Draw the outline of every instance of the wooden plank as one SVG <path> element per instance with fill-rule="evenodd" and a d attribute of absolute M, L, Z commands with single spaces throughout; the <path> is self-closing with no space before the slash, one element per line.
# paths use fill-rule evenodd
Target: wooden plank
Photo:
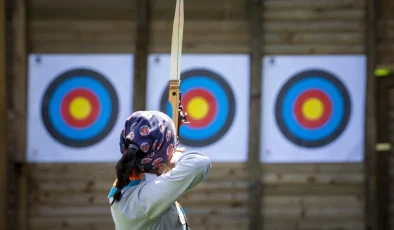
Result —
<path fill-rule="evenodd" d="M 328 208 L 342 208 L 346 209 L 351 208 L 362 212 L 363 198 L 358 194 L 354 194 L 342 195 L 344 194 L 330 195 L 307 194 L 295 195 L 290 194 L 280 195 L 272 194 L 262 197 L 262 204 L 265 204 L 264 209 L 279 208 L 292 208 L 296 207 L 315 208 L 321 207 Z M 100 192 L 95 192 L 80 194 L 67 194 L 63 193 L 53 194 L 42 192 L 38 194 L 34 192 L 31 196 L 29 204 L 31 208 L 35 209 L 36 208 L 47 207 L 58 208 L 70 206 L 79 207 L 83 208 L 88 206 L 101 207 L 108 207 L 108 201 L 102 198 L 107 195 L 108 191 L 98 191 Z M 223 193 L 208 193 L 203 191 L 197 192 L 190 192 L 183 195 L 180 200 L 183 206 L 191 208 L 208 207 L 214 207 L 218 209 L 226 208 L 247 207 L 247 203 L 248 195 L 246 189 L 242 191 L 233 191 L 229 190 Z"/>
<path fill-rule="evenodd" d="M 271 33 L 264 36 L 264 42 L 271 44 L 309 44 L 313 45 L 317 44 L 334 45 L 334 44 L 341 45 L 352 44 L 357 43 L 355 44 L 360 44 L 364 42 L 364 35 L 357 33 L 347 33 L 343 31 L 341 33 L 335 34 L 331 32 L 314 32 L 310 33 L 306 32 L 285 32 L 281 31 L 283 32 Z"/>
<path fill-rule="evenodd" d="M 360 188 L 363 182 L 363 168 L 361 163 L 352 163 L 348 164 L 264 164 L 260 179 L 264 186 L 264 194 L 261 194 L 261 214 L 260 218 L 264 220 L 263 227 L 267 229 L 315 229 L 320 225 L 338 229 L 361 229 L 363 216 L 362 210 L 364 198 Z M 29 229 L 80 229 L 85 227 L 91 229 L 102 229 L 111 228 L 112 221 L 109 217 L 108 202 L 105 198 L 114 179 L 113 169 L 114 164 L 100 164 L 77 163 L 73 164 L 30 164 L 28 175 L 30 184 L 29 203 Z M 248 211 L 248 200 L 247 165 L 243 163 L 216 163 L 205 182 L 181 197 L 180 201 L 187 213 L 190 223 L 198 229 L 246 229 L 249 223 Z"/>
<path fill-rule="evenodd" d="M 316 11 L 321 9 L 324 10 L 343 9 L 362 8 L 364 4 L 364 1 L 356 0 L 326 0 L 322 1 L 322 0 L 317 1 L 313 0 L 275 0 L 271 1 L 264 1 L 264 6 L 267 7 L 271 7 L 281 9 L 292 9 L 294 8 L 309 9 L 311 8 L 316 10 Z"/>
<path fill-rule="evenodd" d="M 126 21 L 128 20 L 113 21 L 96 19 L 98 20 L 80 20 L 76 19 L 70 20 L 63 20 L 55 18 L 57 20 L 32 20 L 28 27 L 29 34 L 28 34 L 31 47 L 29 47 L 31 52 L 42 53 L 132 53 L 135 49 L 135 35 L 136 25 L 134 20 Z"/>
<path fill-rule="evenodd" d="M 341 221 L 348 219 L 357 220 L 361 220 L 363 217 L 362 208 L 357 209 L 352 207 L 304 207 L 299 205 L 292 207 L 272 207 L 265 209 L 262 214 L 263 217 L 271 220 L 280 219 L 296 220 L 301 219 L 314 220 L 323 219 Z M 84 206 L 86 207 L 75 206 L 59 207 L 57 208 L 45 206 L 29 210 L 30 218 L 45 217 L 51 218 L 62 217 L 105 217 L 110 215 L 111 211 L 107 206 L 94 207 Z M 188 208 L 188 215 L 192 215 L 193 217 L 214 216 L 230 216 L 247 216 L 248 211 L 248 207 L 234 207 L 226 209 L 219 209 L 213 206 L 208 207 L 192 207 Z"/>
<path fill-rule="evenodd" d="M 380 230 L 378 221 L 379 211 L 377 202 L 378 192 L 376 189 L 377 181 L 377 156 L 375 151 L 376 139 L 376 131 L 375 88 L 375 78 L 374 74 L 377 62 L 376 55 L 376 1 L 367 0 L 366 9 L 366 40 L 365 47 L 366 45 L 367 65 L 367 81 L 366 79 L 367 86 L 365 100 L 365 124 L 364 131 L 365 139 L 364 152 L 365 174 L 365 192 L 366 196 L 365 215 L 365 229 L 376 230 Z"/>
<path fill-rule="evenodd" d="M 227 1 L 219 0 L 202 0 L 198 1 L 192 1 L 188 2 L 188 6 L 189 7 L 185 8 L 185 13 L 191 12 L 195 12 L 206 11 L 207 7 L 208 7 L 213 10 L 232 11 L 230 12 L 236 11 L 240 14 L 245 14 L 244 7 L 244 1 L 240 0 L 225 0 Z M 154 0 L 153 9 L 153 11 L 166 11 L 169 18 L 173 16 L 169 11 L 173 10 L 172 3 L 174 2 L 171 0 Z"/>
<path fill-rule="evenodd" d="M 365 53 L 365 34 L 364 36 L 365 25 L 364 21 L 365 15 L 365 0 L 330 1 L 326 0 L 315 1 L 309 0 L 297 0 L 293 1 L 289 0 L 264 1 L 264 9 L 262 13 L 264 22 L 264 36 L 263 36 L 265 47 L 262 47 L 265 55 L 279 55 L 284 54 L 288 55 L 305 54 L 360 54 Z"/>
<path fill-rule="evenodd" d="M 76 181 L 82 179 L 82 180 L 98 178 L 96 179 L 101 180 L 115 180 L 115 167 L 116 163 L 59 163 L 55 164 L 45 163 L 41 163 L 37 164 L 29 164 L 29 172 L 30 178 L 34 179 L 45 180 L 56 180 L 61 177 L 64 180 L 74 180 Z M 214 167 L 210 171 L 210 176 L 206 179 L 215 178 L 221 179 L 226 179 L 234 177 L 236 179 L 243 179 L 246 171 L 246 166 L 242 163 L 216 163 Z"/>
<path fill-rule="evenodd" d="M 117 19 L 129 20 L 133 19 L 136 12 L 134 1 L 122 0 L 112 0 L 111 2 L 100 0 L 95 1 L 87 0 L 70 0 L 66 2 L 58 1 L 52 1 L 32 0 L 29 4 L 29 18 L 34 19 L 44 19 L 48 20 L 61 19 L 110 19 L 119 20 Z"/>
<path fill-rule="evenodd" d="M 15 167 L 18 189 L 16 193 L 17 201 L 17 214 L 16 229 L 22 230 L 27 228 L 27 209 L 28 197 L 27 193 L 28 189 L 28 185 L 26 172 L 27 166 L 25 163 L 26 157 L 26 134 L 25 136 L 27 113 L 26 109 L 27 93 L 27 42 L 26 9 L 26 0 L 15 0 L 12 15 L 13 42 L 12 55 L 12 109 L 11 130 L 10 135 L 15 135 L 11 139 L 10 144 L 15 148 L 14 161 L 17 163 Z"/>
<path fill-rule="evenodd" d="M 18 164 L 17 169 L 18 186 L 17 197 L 17 216 L 16 229 L 19 230 L 23 230 L 28 229 L 28 215 L 27 215 L 29 195 L 28 194 L 29 186 L 27 170 L 27 164 Z"/>
<path fill-rule="evenodd" d="M 26 110 L 27 98 L 27 56 L 26 9 L 26 4 L 25 0 L 14 0 L 14 8 L 12 16 L 13 38 L 12 83 L 12 111 L 13 115 L 12 120 L 12 129 L 15 136 L 12 140 L 11 144 L 15 147 L 16 152 L 14 160 L 17 162 L 25 162 L 26 155 L 25 151 L 26 147 L 26 124 L 27 114 Z"/>
<path fill-rule="evenodd" d="M 379 210 L 376 214 L 378 229 L 389 229 L 390 223 L 390 194 L 391 196 L 390 187 L 391 182 L 390 179 L 390 158 L 391 150 L 383 150 L 377 151 L 376 162 L 377 172 L 376 191 L 377 195 L 376 199 Z M 393 76 L 376 79 L 376 86 L 377 96 L 375 100 L 377 105 L 376 112 L 378 114 L 377 121 L 377 143 L 392 143 L 390 137 L 394 136 L 390 131 L 390 127 L 386 125 L 391 123 L 390 113 L 393 102 L 392 96 L 394 91 L 394 81 Z"/>
<path fill-rule="evenodd" d="M 390 190 L 390 217 L 389 224 L 392 230 L 394 230 L 394 154 L 392 154 L 390 158 L 390 175 L 391 183 L 390 181 L 391 186 L 389 192 Z M 391 133 L 394 137 L 394 132 L 392 132 Z"/>
<path fill-rule="evenodd" d="M 114 0 L 110 2 L 103 0 L 68 0 L 68 2 L 56 1 L 52 1 L 48 2 L 47 0 L 31 0 L 32 8 L 33 10 L 37 8 L 70 8 L 77 5 L 79 7 L 77 8 L 88 9 L 91 7 L 101 8 L 105 9 L 105 8 L 109 9 L 134 8 L 133 1 L 125 0 Z"/>
<path fill-rule="evenodd" d="M 33 229 L 38 229 L 42 230 L 51 229 L 65 229 L 78 230 L 82 229 L 103 230 L 112 229 L 114 228 L 112 220 L 110 218 L 84 217 L 81 218 L 75 217 L 68 218 L 62 217 L 47 219 L 41 217 L 32 219 L 32 223 Z M 232 219 L 229 219 L 228 216 L 222 217 L 218 216 L 218 218 L 211 218 L 207 219 L 206 217 L 196 218 L 189 219 L 192 226 L 193 224 L 193 229 L 225 229 L 230 230 L 241 229 L 245 229 L 246 225 L 245 222 L 245 218 L 242 217 L 232 216 Z"/>
<path fill-rule="evenodd" d="M 35 218 L 31 218 L 30 223 L 30 229 L 49 230 L 59 229 L 78 230 L 82 229 L 101 230 L 114 229 L 114 225 L 112 220 L 110 216 L 104 217 L 101 216 L 97 217 L 85 217 L 79 218 L 77 217 L 73 218 L 73 217 L 69 218 L 66 216 L 64 217 L 51 218 L 43 217 Z"/>
<path fill-rule="evenodd" d="M 262 26 L 265 31 L 263 38 L 267 48 L 265 54 L 358 54 L 366 52 L 363 45 L 365 39 L 363 33 L 365 25 L 363 21 L 365 1 L 314 1 L 306 0 L 294 1 L 285 0 L 281 1 L 264 1 L 265 22 Z M 69 53 L 77 52 L 106 53 L 118 52 L 125 53 L 134 51 L 135 35 L 130 35 L 130 27 L 132 23 L 135 29 L 135 21 L 130 16 L 135 10 L 135 6 L 131 7 L 127 3 L 125 7 L 128 11 L 116 6 L 108 6 L 100 0 L 97 7 L 90 1 L 84 0 L 80 10 L 82 14 L 86 14 L 85 8 L 93 7 L 86 16 L 80 17 L 72 10 L 71 5 L 66 6 L 61 3 L 52 3 L 46 6 L 42 1 L 38 1 L 39 7 L 35 7 L 32 11 L 41 10 L 49 11 L 51 16 L 46 17 L 33 15 L 29 31 L 31 31 L 32 50 L 36 52 L 54 53 L 58 52 Z M 244 53 L 249 51 L 247 34 L 246 17 L 242 1 L 209 1 L 190 2 L 191 6 L 184 10 L 187 15 L 184 42 L 184 53 Z M 150 53 L 167 53 L 170 45 L 170 36 L 172 25 L 171 0 L 156 1 L 152 6 L 152 31 Z M 104 15 L 100 15 L 103 10 L 107 11 Z M 56 9 L 63 11 L 56 13 Z M 44 11 L 39 15 L 46 15 Z M 63 18 L 60 14 L 67 14 Z"/>
<path fill-rule="evenodd" d="M 118 53 L 123 54 L 127 53 L 127 54 L 135 52 L 135 45 L 131 43 L 125 42 L 117 43 L 111 42 L 109 43 L 103 42 L 46 42 L 38 43 L 33 43 L 29 49 L 31 53 L 38 53 L 59 54 L 57 53 L 68 54 L 85 53 L 98 54 L 102 53 L 105 54 L 109 54 Z"/>
<path fill-rule="evenodd" d="M 59 19 L 53 20 L 40 20 L 36 19 L 31 21 L 28 26 L 29 26 L 30 33 L 34 35 L 35 31 L 39 32 L 55 30 L 56 31 L 71 31 L 82 32 L 86 31 L 93 32 L 107 32 L 116 33 L 116 31 L 120 32 L 129 31 L 129 33 L 134 34 L 134 30 L 136 27 L 136 22 L 129 20 L 105 20 L 101 19 L 91 20 L 80 20 L 82 19 L 64 20 Z"/>
<path fill-rule="evenodd" d="M 33 20 L 29 25 L 29 38 L 33 42 L 67 41 L 87 41 L 92 42 L 96 41 L 107 42 L 131 42 L 135 40 L 136 30 L 136 26 L 135 21 L 127 21 L 123 20 L 119 21 L 101 20 L 61 20 L 57 19 L 52 21 L 40 20 Z"/>
<path fill-rule="evenodd" d="M 288 221 L 290 222 L 285 221 L 274 223 L 267 223 L 266 222 L 265 227 L 270 230 L 286 230 L 290 229 L 307 230 L 317 230 L 315 229 L 324 230 L 331 230 L 335 229 L 348 230 L 363 230 L 363 226 L 357 220 L 355 221 L 348 221 L 344 223 L 340 222 L 330 221 L 325 222 L 321 221 Z"/>
<path fill-rule="evenodd" d="M 285 207 L 272 207 L 263 210 L 262 216 L 272 221 L 283 219 L 295 221 L 298 220 L 328 220 L 340 222 L 346 222 L 346 220 L 360 220 L 361 223 L 363 218 L 362 208 L 357 206 L 351 207 L 307 207 L 301 205 Z M 66 217 L 70 218 L 75 217 L 105 217 L 110 215 L 110 210 L 108 206 L 92 207 L 87 206 L 83 207 L 79 206 L 56 207 L 44 206 L 30 210 L 29 214 L 31 218 L 48 217 L 48 219 L 59 217 Z M 188 214 L 194 217 L 206 217 L 211 216 L 212 219 L 216 216 L 228 217 L 233 216 L 242 216 L 247 217 L 248 212 L 247 207 L 241 207 L 223 208 L 219 209 L 213 206 L 203 207 L 184 207 L 188 209 Z"/>
<path fill-rule="evenodd" d="M 312 194 L 290 195 L 292 194 L 280 195 L 272 194 L 262 197 L 261 203 L 265 205 L 263 210 L 280 209 L 294 209 L 307 208 L 312 210 L 320 208 L 325 209 L 337 209 L 352 210 L 363 216 L 362 209 L 363 203 L 363 199 L 356 194 L 350 195 L 324 195 Z M 104 208 L 108 208 L 108 201 L 102 198 L 108 194 L 104 191 L 86 194 L 48 194 L 44 192 L 37 194 L 32 194 L 31 202 L 29 204 L 31 210 L 46 208 L 60 209 L 69 207 L 80 208 L 91 207 Z M 229 190 L 224 193 L 212 193 L 208 194 L 205 192 L 190 192 L 181 196 L 180 201 L 184 207 L 191 209 L 208 208 L 222 209 L 241 208 L 247 208 L 247 201 L 248 197 L 247 190 L 235 192 Z"/>
<path fill-rule="evenodd" d="M 262 173 L 260 159 L 260 147 L 261 107 L 261 83 L 262 63 L 261 59 L 262 55 L 261 49 L 263 40 L 261 31 L 262 25 L 262 19 L 261 15 L 262 9 L 262 0 L 246 0 L 245 3 L 248 17 L 249 27 L 249 37 L 250 71 L 250 90 L 249 121 L 248 156 L 247 164 L 248 172 L 248 208 L 249 224 L 248 229 L 252 230 L 253 229 L 262 229 L 261 210 L 261 202 L 259 202 L 261 198 L 262 188 L 261 177 Z"/>
<path fill-rule="evenodd" d="M 243 54 L 249 50 L 248 45 L 245 43 L 223 42 L 214 43 L 214 44 L 201 41 L 198 43 L 190 43 L 184 40 L 184 46 L 182 52 L 185 54 L 189 53 L 214 54 L 220 53 L 231 54 Z M 170 41 L 161 41 L 160 43 L 152 44 L 150 48 L 152 53 L 168 53 L 168 46 L 170 45 Z"/>
<path fill-rule="evenodd" d="M 332 164 L 262 164 L 262 168 L 263 172 L 261 176 L 265 183 L 276 182 L 288 183 L 289 182 L 313 182 L 314 179 L 308 177 L 316 177 L 315 182 L 331 183 L 329 180 L 338 179 L 336 182 L 345 181 L 349 181 L 353 178 L 357 181 L 362 181 L 364 168 L 362 163 L 334 163 Z M 115 163 L 59 163 L 55 164 L 43 163 L 39 164 L 29 164 L 29 175 L 31 179 L 42 181 L 50 181 L 55 182 L 60 178 L 67 183 L 71 181 L 82 181 L 91 179 L 102 180 L 115 180 Z M 243 163 L 215 163 L 215 167 L 211 169 L 210 174 L 206 181 L 214 181 L 224 179 L 230 181 L 244 181 L 247 177 L 247 166 Z"/>
<path fill-rule="evenodd" d="M 7 86 L 6 75 L 6 27 L 5 16 L 6 12 L 5 7 L 5 0 L 0 0 L 0 194 L 2 194 L 0 197 L 0 229 L 8 229 L 8 203 L 7 196 L 8 192 L 7 173 L 8 162 L 7 151 L 7 92 L 6 84 Z"/>
<path fill-rule="evenodd" d="M 269 185 L 292 184 L 321 184 L 332 185 L 355 184 L 363 183 L 364 177 L 361 171 L 348 172 L 344 171 L 330 172 L 305 172 L 283 171 L 279 168 L 278 171 L 271 171 L 263 170 L 263 174 L 260 179 L 262 183 Z M 63 177 L 60 172 L 54 172 L 49 176 L 45 175 L 45 172 L 32 171 L 30 174 L 33 180 L 39 180 L 40 183 L 56 183 L 56 182 L 60 176 L 62 179 L 62 183 L 83 183 L 86 181 L 110 181 L 114 180 L 115 176 L 114 172 L 90 172 L 85 169 L 86 175 L 76 177 L 75 174 L 63 174 Z M 208 183 L 215 183 L 218 181 L 224 180 L 230 183 L 235 183 L 247 181 L 247 170 L 234 173 L 230 175 L 226 175 L 227 171 L 219 172 L 211 172 L 210 177 L 205 180 Z"/>
<path fill-rule="evenodd" d="M 277 11 L 268 8 L 263 14 L 263 20 L 288 21 L 292 21 L 290 20 L 301 22 L 313 20 L 317 22 L 342 19 L 345 20 L 351 20 L 355 19 L 356 20 L 363 17 L 365 13 L 363 8 L 357 9 L 343 9 L 332 11 L 327 11 L 323 9 L 321 10 L 317 10 L 313 11 L 304 9 L 295 9 L 290 8 L 287 10 L 278 9 Z"/>
<path fill-rule="evenodd" d="M 383 1 L 379 1 L 380 6 L 378 10 L 379 14 L 378 23 L 378 28 L 377 30 L 379 38 L 378 49 L 378 62 L 379 66 L 384 66 L 388 67 L 393 68 L 394 64 L 394 57 L 393 53 L 394 49 L 394 36 L 393 32 L 394 26 L 394 18 L 392 12 L 394 10 L 394 6 L 391 1 L 387 1 L 381 0 Z"/>
<path fill-rule="evenodd" d="M 321 44 L 317 45 L 310 45 L 304 44 L 306 45 L 275 45 L 265 46 L 264 55 L 277 55 L 284 54 L 282 55 L 313 54 L 342 54 L 340 55 L 347 54 L 359 54 L 365 52 L 365 46 L 359 44 L 347 45 L 336 45 L 338 46 Z"/>
<path fill-rule="evenodd" d="M 269 184 L 265 185 L 265 194 L 288 194 L 298 195 L 304 193 L 310 194 L 315 193 L 319 195 L 339 194 L 343 194 L 347 195 L 356 194 L 361 197 L 363 194 L 358 188 L 364 184 L 361 182 L 354 182 L 346 184 L 314 183 L 316 184 L 306 183 L 295 183 Z M 71 182 L 69 181 L 65 182 L 45 181 L 40 181 L 32 178 L 29 183 L 32 194 L 43 193 L 48 195 L 63 194 L 69 193 L 70 195 L 82 193 L 83 194 L 93 194 L 98 192 L 109 193 L 109 188 L 108 184 L 112 184 L 113 181 L 91 180 Z M 233 191 L 234 193 L 244 191 L 248 189 L 248 182 L 244 181 L 222 181 L 218 180 L 216 181 L 207 182 L 195 188 L 195 193 L 206 193 L 208 194 L 218 192 L 228 192 Z"/>
<path fill-rule="evenodd" d="M 263 25 L 263 30 L 264 28 L 265 33 L 276 32 L 299 32 L 297 33 L 306 32 L 337 32 L 354 33 L 358 34 L 362 33 L 365 29 L 365 25 L 361 18 L 357 20 L 349 20 L 345 21 L 341 20 L 335 20 L 315 22 L 315 21 L 300 23 L 296 21 L 285 21 L 283 22 L 274 20 L 270 21 L 266 21 Z"/>
<path fill-rule="evenodd" d="M 146 106 L 146 84 L 147 78 L 148 60 L 150 40 L 150 4 L 151 6 L 150 0 L 136 0 L 136 9 L 140 9 L 137 11 L 136 18 L 137 27 L 136 30 L 136 50 L 134 58 L 134 77 L 133 102 L 133 106 L 132 111 L 136 111 L 145 110 Z"/>
<path fill-rule="evenodd" d="M 322 44 L 327 45 L 340 45 L 342 46 L 356 44 L 360 44 L 364 42 L 364 36 L 361 34 L 352 32 L 348 33 L 344 32 L 336 34 L 332 32 L 304 32 L 306 31 L 292 32 L 281 31 L 279 32 L 271 32 L 263 36 L 263 40 L 265 44 L 276 45 L 284 44 L 285 45 L 289 44 L 300 45 L 318 45 Z M 232 31 L 222 31 L 211 32 L 208 36 L 203 33 L 209 33 L 209 31 L 202 32 L 193 31 L 184 38 L 188 40 L 186 44 L 201 43 L 216 43 L 218 44 L 222 42 L 227 43 L 233 42 L 236 43 L 246 43 L 247 39 L 247 34 L 239 33 L 243 31 L 230 30 Z M 153 43 L 159 43 L 171 34 L 166 31 L 160 30 L 154 32 L 154 37 L 152 40 Z M 60 34 L 56 37 L 63 39 Z M 52 39 L 48 35 L 45 39 Z M 102 37 L 98 39 L 103 39 Z"/>
<path fill-rule="evenodd" d="M 361 226 L 362 213 L 358 210 L 334 209 L 320 209 L 317 207 L 314 209 L 267 209 L 261 218 L 266 218 L 265 224 L 273 226 L 277 226 L 284 222 L 289 226 L 304 225 L 322 225 L 337 226 L 337 229 L 348 229 L 350 224 L 355 224 L 359 230 Z M 65 209 L 58 208 L 55 213 L 50 211 L 52 209 L 42 210 L 40 212 L 46 211 L 49 215 L 35 215 L 31 217 L 33 221 L 41 220 L 42 223 L 45 217 L 55 225 L 67 220 L 70 226 L 77 226 L 81 224 L 87 224 L 97 218 L 102 220 L 98 222 L 103 224 L 110 223 L 111 220 L 107 217 L 108 209 L 102 208 L 98 209 L 86 208 L 77 209 L 73 208 Z M 204 209 L 193 209 L 188 211 L 188 215 L 191 216 L 190 222 L 198 226 L 204 225 L 209 226 L 216 224 L 222 228 L 226 226 L 229 222 L 235 224 L 241 222 L 247 223 L 247 210 L 244 208 L 222 209 L 202 208 Z M 89 213 L 97 213 L 94 215 L 89 215 Z M 312 215 L 318 215 L 315 217 Z"/>

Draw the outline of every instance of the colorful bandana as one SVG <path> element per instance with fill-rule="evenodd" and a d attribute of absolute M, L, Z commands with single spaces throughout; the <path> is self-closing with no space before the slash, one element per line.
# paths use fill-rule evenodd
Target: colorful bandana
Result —
<path fill-rule="evenodd" d="M 133 148 L 137 150 L 140 150 L 145 153 L 145 157 L 137 157 L 137 160 L 140 165 L 143 172 L 158 168 L 167 163 L 174 150 L 178 144 L 175 137 L 175 127 L 172 119 L 162 112 L 156 111 L 139 111 L 130 115 L 126 121 L 120 136 L 120 152 L 123 154 L 127 148 Z M 126 139 L 130 140 L 132 143 L 126 146 Z"/>

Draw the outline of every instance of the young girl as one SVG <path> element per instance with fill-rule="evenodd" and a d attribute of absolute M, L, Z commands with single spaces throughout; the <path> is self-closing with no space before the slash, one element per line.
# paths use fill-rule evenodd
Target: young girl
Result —
<path fill-rule="evenodd" d="M 183 149 L 177 149 L 178 143 L 176 137 L 174 124 L 170 117 L 161 112 L 153 111 L 140 111 L 132 114 L 126 121 L 120 136 L 120 149 L 122 156 L 116 166 L 116 172 L 117 178 L 108 196 L 111 207 L 111 211 L 116 230 L 184 230 L 189 228 L 184 211 L 176 200 L 184 193 L 202 182 L 207 175 L 211 165 L 209 158 L 204 154 L 197 152 L 182 153 Z"/>

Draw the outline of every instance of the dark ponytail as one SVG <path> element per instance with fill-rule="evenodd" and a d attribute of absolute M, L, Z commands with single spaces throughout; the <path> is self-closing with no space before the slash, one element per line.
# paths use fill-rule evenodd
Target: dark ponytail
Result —
<path fill-rule="evenodd" d="M 140 151 L 133 148 L 128 148 L 123 154 L 121 158 L 117 163 L 116 168 L 117 182 L 116 187 L 117 189 L 113 197 L 113 201 L 112 201 L 111 205 L 113 204 L 115 200 L 120 201 L 122 195 L 121 192 L 122 189 L 129 184 L 130 180 L 129 177 L 134 174 L 136 176 L 140 175 L 141 171 L 141 170 L 138 165 L 136 159 L 141 153 Z"/>

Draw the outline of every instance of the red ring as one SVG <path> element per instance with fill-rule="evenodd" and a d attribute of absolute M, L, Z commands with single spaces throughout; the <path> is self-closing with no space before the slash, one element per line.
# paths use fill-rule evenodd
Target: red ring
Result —
<path fill-rule="evenodd" d="M 189 115 L 187 120 L 191 122 L 187 125 L 194 128 L 201 128 L 206 126 L 213 122 L 215 115 L 216 117 L 217 111 L 217 102 L 212 94 L 208 91 L 202 88 L 195 88 L 191 90 L 185 93 L 186 94 L 182 96 L 182 104 L 183 108 L 187 111 L 187 106 L 190 100 L 194 98 L 195 97 L 201 97 L 205 99 L 208 103 L 208 112 L 204 118 L 197 120 L 199 119 L 194 119 L 190 116 Z"/>
<path fill-rule="evenodd" d="M 93 123 L 98 117 L 100 109 L 100 104 L 98 100 L 96 95 L 91 91 L 87 89 L 81 88 L 77 89 L 75 89 L 66 94 L 61 103 L 61 113 L 62 117 L 66 123 L 72 127 L 77 128 L 83 128 L 87 127 Z M 75 119 L 70 113 L 69 109 L 71 102 L 77 97 L 83 97 L 87 99 L 90 103 L 92 107 L 91 114 L 90 112 L 89 116 L 84 119 L 80 120 Z"/>
<path fill-rule="evenodd" d="M 327 94 L 322 91 L 314 89 L 303 92 L 297 99 L 294 105 L 294 112 L 296 120 L 304 127 L 306 128 L 313 129 L 318 128 L 324 125 L 329 119 L 331 115 L 332 111 L 332 104 L 330 99 L 327 95 Z M 313 97 L 318 98 L 322 103 L 324 107 L 322 116 L 319 119 L 315 120 L 310 120 L 305 117 L 304 116 L 302 112 L 302 107 L 306 100 Z"/>

